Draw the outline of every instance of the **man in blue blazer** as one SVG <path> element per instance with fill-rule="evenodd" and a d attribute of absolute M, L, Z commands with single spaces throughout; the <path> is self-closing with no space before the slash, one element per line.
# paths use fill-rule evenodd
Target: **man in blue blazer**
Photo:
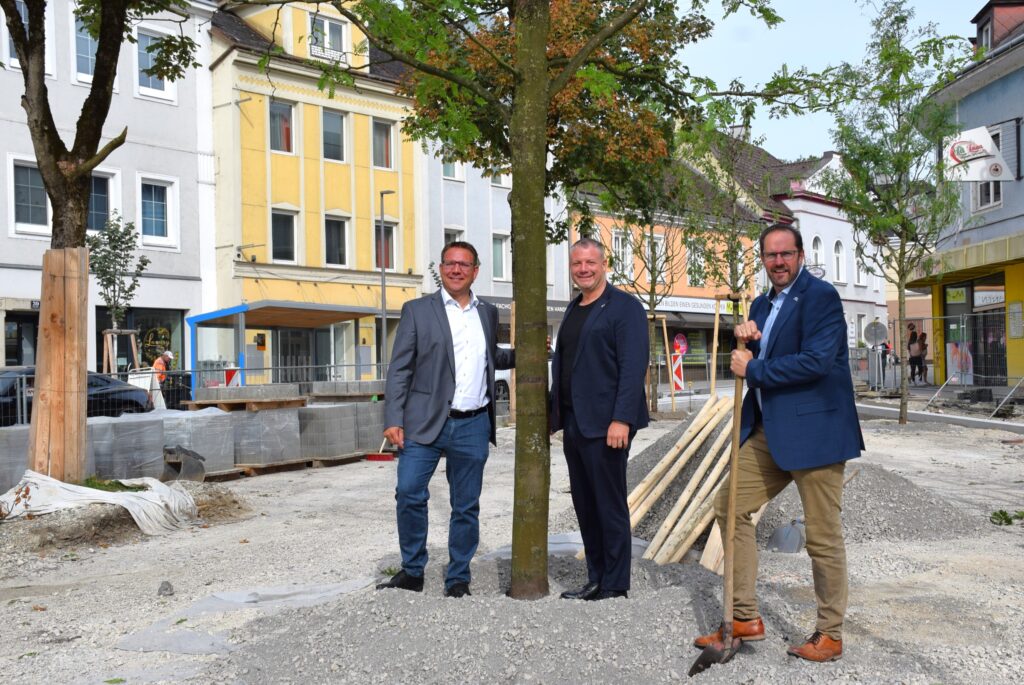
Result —
<path fill-rule="evenodd" d="M 421 591 L 427 558 L 428 486 L 442 453 L 446 456 L 446 476 L 449 484 L 451 509 L 448 544 L 450 561 L 445 578 L 445 596 L 454 597 L 469 595 L 470 563 L 479 542 L 479 501 L 489 442 L 495 443 L 494 371 L 514 366 L 514 351 L 497 347 L 498 314 L 495 306 L 477 299 L 470 289 L 480 269 L 477 252 L 471 244 L 459 241 L 447 244 L 441 254 L 440 273 L 443 289 L 404 304 L 387 375 L 384 436 L 400 449 L 396 491 L 398 530 L 403 570 L 377 587 Z"/>
<path fill-rule="evenodd" d="M 626 485 L 626 467 L 630 444 L 637 430 L 649 425 L 644 382 L 649 355 L 647 316 L 638 300 L 607 283 L 607 259 L 602 244 L 584 237 L 570 248 L 570 273 L 581 294 L 569 304 L 560 327 L 552 365 L 551 432 L 563 429 L 563 446 L 569 472 L 572 498 L 586 554 L 588 582 L 581 587 L 561 594 L 566 599 L 596 600 L 627 596 L 630 585 L 631 541 Z"/>
<path fill-rule="evenodd" d="M 841 300 L 834 287 L 803 270 L 804 254 L 800 231 L 789 225 L 776 224 L 766 228 L 760 237 L 761 258 L 773 287 L 751 304 L 750 320 L 735 327 L 735 337 L 749 346 L 732 352 L 731 367 L 736 376 L 745 377 L 749 389 L 743 402 L 739 459 L 737 478 L 737 522 L 734 543 L 734 636 L 747 641 L 764 640 L 765 634 L 755 595 L 757 552 L 751 515 L 795 480 L 804 509 L 808 553 L 811 559 L 818 610 L 815 630 L 806 641 L 787 650 L 790 655 L 814 661 L 829 661 L 841 658 L 843 620 L 847 604 L 847 577 L 845 549 L 840 518 L 845 462 L 860 455 L 864 445 L 856 410 L 848 360 L 847 329 Z M 729 487 L 724 484 L 714 503 L 719 526 L 724 532 Z M 695 645 L 702 648 L 721 637 L 719 631 L 696 639 Z"/>

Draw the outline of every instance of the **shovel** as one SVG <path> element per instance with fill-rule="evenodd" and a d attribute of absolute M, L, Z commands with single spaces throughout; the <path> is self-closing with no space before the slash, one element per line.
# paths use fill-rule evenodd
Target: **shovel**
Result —
<path fill-rule="evenodd" d="M 693 663 L 688 673 L 690 677 L 702 672 L 715 664 L 723 664 L 731 660 L 741 647 L 743 641 L 733 636 L 734 580 L 734 540 L 736 524 L 737 473 L 740 438 L 743 385 L 743 377 L 736 376 L 735 382 L 732 435 L 726 527 L 723 537 L 724 563 L 723 617 L 720 642 L 714 642 L 706 647 Z M 738 349 L 743 350 L 747 347 L 743 341 L 738 341 Z"/>

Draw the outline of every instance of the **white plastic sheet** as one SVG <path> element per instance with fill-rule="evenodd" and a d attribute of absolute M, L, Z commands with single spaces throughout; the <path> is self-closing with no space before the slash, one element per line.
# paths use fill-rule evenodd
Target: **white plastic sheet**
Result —
<path fill-rule="evenodd" d="M 35 516 L 96 503 L 114 504 L 126 508 L 143 533 L 150 535 L 165 534 L 179 529 L 198 516 L 197 508 L 192 497 L 179 483 L 173 482 L 167 485 L 153 478 L 120 479 L 124 485 L 136 487 L 141 486 L 149 490 L 134 492 L 108 492 L 62 482 L 28 469 L 18 485 L 0 496 L 0 506 L 10 519 L 16 519 L 30 513 Z M 28 486 L 29 497 L 15 503 L 16 494 Z"/>

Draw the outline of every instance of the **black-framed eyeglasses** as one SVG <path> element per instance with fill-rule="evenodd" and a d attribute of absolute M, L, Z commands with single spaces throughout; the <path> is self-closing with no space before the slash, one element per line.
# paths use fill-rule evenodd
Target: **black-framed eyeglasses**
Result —
<path fill-rule="evenodd" d="M 469 270 L 477 266 L 473 263 L 458 261 L 446 260 L 441 262 L 441 265 L 445 268 L 453 270 L 457 268 L 464 270 Z"/>
<path fill-rule="evenodd" d="M 779 258 L 780 258 L 787 262 L 791 261 L 797 257 L 800 252 L 797 250 L 786 250 L 788 251 L 772 252 L 766 252 L 761 255 L 763 261 L 768 262 L 772 262 Z"/>

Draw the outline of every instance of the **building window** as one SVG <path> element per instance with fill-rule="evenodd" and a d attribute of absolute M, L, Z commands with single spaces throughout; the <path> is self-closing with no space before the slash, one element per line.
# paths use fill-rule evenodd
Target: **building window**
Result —
<path fill-rule="evenodd" d="M 703 254 L 698 250 L 688 250 L 687 259 L 687 275 L 689 285 L 693 287 L 705 287 L 705 262 Z"/>
<path fill-rule="evenodd" d="M 867 276 L 865 267 L 861 257 L 855 254 L 855 285 L 865 286 L 867 285 L 866 276 Z"/>
<path fill-rule="evenodd" d="M 373 121 L 373 166 L 380 168 L 391 169 L 393 165 L 392 152 L 392 124 L 388 122 L 378 121 Z"/>
<path fill-rule="evenodd" d="M 35 166 L 15 164 L 14 169 L 14 215 L 16 231 L 30 233 L 49 233 L 49 212 L 48 199 L 41 174 Z"/>
<path fill-rule="evenodd" d="M 978 28 L 977 44 L 978 47 L 987 51 L 991 49 L 992 31 L 992 21 L 987 21 Z"/>
<path fill-rule="evenodd" d="M 382 228 L 381 222 L 378 219 L 374 224 L 375 264 L 375 268 L 379 269 L 383 263 L 385 269 L 394 269 L 394 254 L 395 250 L 394 241 L 394 224 L 384 223 Z M 383 228 L 383 244 L 381 238 L 381 233 Z"/>
<path fill-rule="evenodd" d="M 845 260 L 844 247 L 842 241 L 836 241 L 834 245 L 834 282 L 845 283 Z"/>
<path fill-rule="evenodd" d="M 8 62 L 12 67 L 19 68 L 20 66 L 13 39 L 8 35 Z M 28 23 L 28 9 L 25 0 L 16 0 L 15 5 L 17 11 L 20 16 L 21 20 L 27 31 Z"/>
<path fill-rule="evenodd" d="M 344 131 L 345 115 L 324 109 L 323 116 L 323 155 L 325 159 L 337 161 L 344 161 Z"/>
<path fill-rule="evenodd" d="M 346 221 L 339 218 L 325 218 L 325 262 L 330 265 L 342 266 L 346 264 Z"/>
<path fill-rule="evenodd" d="M 491 179 L 491 183 L 493 186 L 504 187 L 509 187 L 508 177 L 503 174 L 496 168 L 492 168 L 490 171 Z"/>
<path fill-rule="evenodd" d="M 456 162 L 442 162 L 442 176 L 447 179 L 454 180 L 463 180 L 463 168 L 461 164 Z"/>
<path fill-rule="evenodd" d="M 272 212 L 272 261 L 295 262 L 295 214 L 280 212 Z"/>
<path fill-rule="evenodd" d="M 656 282 L 660 284 L 666 284 L 666 276 L 665 271 L 666 267 L 665 242 L 664 236 L 654 236 L 653 240 L 650 244 L 650 258 L 649 271 L 657 278 L 652 278 L 650 282 Z"/>
<path fill-rule="evenodd" d="M 492 241 L 492 272 L 494 280 L 509 280 L 510 276 L 509 261 L 509 238 L 506 236 L 493 236 Z"/>
<path fill-rule="evenodd" d="M 171 369 L 178 370 L 187 368 L 184 351 L 185 312 L 171 309 L 155 309 L 129 308 L 119 323 L 122 328 L 138 330 L 139 355 L 144 366 L 151 366 L 153 361 L 165 350 L 172 350 L 176 356 Z M 102 368 L 103 331 L 112 327 L 109 311 L 106 307 L 98 306 L 96 310 L 96 324 L 95 328 L 97 368 Z M 125 369 L 132 360 L 127 345 L 119 345 L 117 363 L 119 368 Z"/>
<path fill-rule="evenodd" d="M 293 149 L 292 105 L 288 103 L 276 101 L 270 101 L 270 146 L 272 151 L 291 153 Z"/>
<path fill-rule="evenodd" d="M 110 178 L 103 176 L 92 175 L 91 188 L 87 220 L 87 230 L 100 231 L 105 230 L 105 225 L 110 215 Z"/>
<path fill-rule="evenodd" d="M 309 40 L 311 56 L 336 62 L 347 63 L 345 34 L 347 25 L 343 22 L 326 18 L 319 15 L 311 15 L 311 24 Z"/>
<path fill-rule="evenodd" d="M 633 274 L 633 261 L 628 236 L 625 232 L 617 231 L 612 234 L 612 255 L 614 262 L 614 274 L 621 277 L 628 278 L 632 278 Z"/>
<path fill-rule="evenodd" d="M 142 235 L 163 238 L 168 238 L 168 189 L 165 185 L 147 182 L 143 182 L 141 186 L 141 205 Z"/>
<path fill-rule="evenodd" d="M 975 189 L 974 194 L 974 212 L 988 210 L 1002 205 L 1002 182 L 997 181 L 974 182 Z M 991 132 L 991 137 L 996 148 L 1001 150 L 1001 131 Z"/>
<path fill-rule="evenodd" d="M 859 341 L 864 341 L 864 334 L 866 315 L 864 314 L 856 314 L 856 339 Z"/>
<path fill-rule="evenodd" d="M 81 20 L 75 18 L 76 31 L 75 36 L 75 62 L 78 81 L 91 82 L 95 67 L 95 57 L 98 45 L 97 40 L 91 36 Z"/>
<path fill-rule="evenodd" d="M 145 73 L 155 65 L 155 57 L 149 50 L 154 48 L 159 41 L 160 37 L 139 30 L 137 46 L 138 72 L 138 83 L 141 94 L 161 96 L 166 97 L 166 83 L 160 77 L 149 75 Z"/>
<path fill-rule="evenodd" d="M 812 242 L 811 265 L 818 266 L 824 266 L 822 254 L 822 242 L 819 236 L 815 236 Z"/>
<path fill-rule="evenodd" d="M 444 229 L 444 244 L 447 245 L 453 242 L 462 241 L 464 233 L 461 229 Z"/>

